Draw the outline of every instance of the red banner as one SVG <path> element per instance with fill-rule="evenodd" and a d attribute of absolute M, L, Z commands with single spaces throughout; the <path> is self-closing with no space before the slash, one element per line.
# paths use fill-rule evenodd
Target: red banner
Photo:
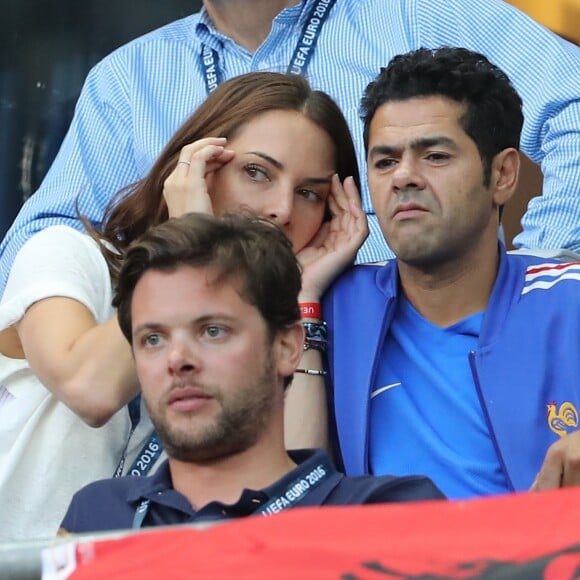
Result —
<path fill-rule="evenodd" d="M 200 578 L 205 579 L 309 579 L 326 580 L 474 579 L 571 580 L 580 579 L 580 489 L 568 489 L 534 494 L 524 494 L 457 502 L 431 502 L 370 506 L 296 509 L 271 517 L 254 517 L 219 525 L 200 531 L 189 528 L 167 528 L 77 547 L 77 568 L 71 577 L 75 580 L 104 579 L 144 580 Z"/>

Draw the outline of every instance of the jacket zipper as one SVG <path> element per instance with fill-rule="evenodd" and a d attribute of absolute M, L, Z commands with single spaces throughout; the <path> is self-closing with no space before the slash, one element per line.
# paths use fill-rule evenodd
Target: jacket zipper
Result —
<path fill-rule="evenodd" d="M 370 466 L 369 451 L 370 416 L 371 412 L 371 397 L 372 385 L 376 375 L 379 358 L 382 354 L 384 342 L 386 337 L 385 332 L 386 321 L 389 314 L 391 314 L 390 319 L 391 321 L 393 317 L 392 312 L 395 299 L 390 297 L 386 306 L 379 335 L 379 343 L 378 343 L 369 382 L 368 386 L 367 395 L 366 424 L 365 429 L 364 460 L 364 468 L 366 474 L 372 474 Z"/>
<path fill-rule="evenodd" d="M 469 361 L 476 390 L 483 413 L 486 424 L 497 456 L 499 461 L 500 467 L 504 475 L 509 490 L 513 492 L 515 489 L 503 458 L 491 421 L 483 395 L 477 371 L 475 358 L 476 352 L 474 351 L 470 351 L 469 356 Z"/>

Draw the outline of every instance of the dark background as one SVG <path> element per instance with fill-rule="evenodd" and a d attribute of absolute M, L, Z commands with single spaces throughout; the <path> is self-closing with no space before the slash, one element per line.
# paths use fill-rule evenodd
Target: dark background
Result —
<path fill-rule="evenodd" d="M 78 95 L 89 68 L 112 50 L 131 39 L 171 21 L 199 11 L 201 0 L 40 0 L 0 0 L 0 239 L 4 236 L 22 204 L 37 188 L 55 156 L 70 122 Z"/>

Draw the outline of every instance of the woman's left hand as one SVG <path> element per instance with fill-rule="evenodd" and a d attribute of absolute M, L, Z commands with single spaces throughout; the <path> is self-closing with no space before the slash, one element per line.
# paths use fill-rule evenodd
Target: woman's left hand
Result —
<path fill-rule="evenodd" d="M 305 248 L 298 252 L 297 256 L 303 268 L 302 279 L 302 289 L 300 295 L 300 302 L 318 302 L 328 287 L 341 272 L 354 261 L 357 252 L 368 235 L 368 226 L 365 212 L 362 208 L 360 195 L 352 177 L 347 177 L 342 185 L 337 174 L 332 177 L 332 187 L 328 202 L 328 206 L 332 217 L 330 221 L 323 223 L 317 234 Z"/>

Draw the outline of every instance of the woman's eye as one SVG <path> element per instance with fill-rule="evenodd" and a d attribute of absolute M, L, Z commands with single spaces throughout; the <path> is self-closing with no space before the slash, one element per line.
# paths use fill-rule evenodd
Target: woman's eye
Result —
<path fill-rule="evenodd" d="M 256 181 L 265 181 L 268 179 L 268 175 L 264 169 L 257 165 L 249 164 L 244 167 L 246 174 L 252 179 Z"/>
<path fill-rule="evenodd" d="M 320 201 L 324 198 L 323 197 L 319 192 L 313 190 L 305 189 L 301 189 L 296 193 L 303 198 L 308 201 Z"/>

